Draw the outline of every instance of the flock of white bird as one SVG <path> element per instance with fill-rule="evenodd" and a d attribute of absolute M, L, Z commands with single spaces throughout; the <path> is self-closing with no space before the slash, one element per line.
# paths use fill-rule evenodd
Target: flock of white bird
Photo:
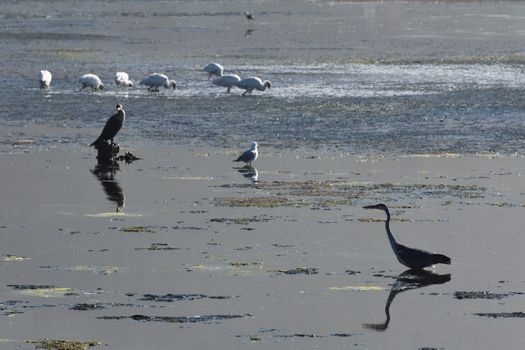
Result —
<path fill-rule="evenodd" d="M 223 66 L 217 63 L 210 63 L 204 67 L 203 71 L 208 72 L 208 81 L 214 76 L 217 76 L 210 82 L 214 85 L 227 88 L 226 92 L 229 93 L 232 87 L 236 87 L 240 89 L 245 90 L 242 95 L 252 94 L 253 90 L 265 91 L 267 88 L 271 88 L 271 82 L 267 80 L 263 81 L 258 77 L 249 77 L 242 80 L 237 74 L 230 74 L 224 75 L 224 70 Z M 169 79 L 166 75 L 158 73 L 154 73 L 139 82 L 139 85 L 144 85 L 148 87 L 148 91 L 158 92 L 160 87 L 176 89 L 176 81 Z M 82 86 L 80 90 L 91 88 L 92 91 L 103 90 L 104 86 L 101 79 L 95 74 L 84 74 L 78 79 Z M 134 87 L 133 83 L 126 72 L 117 72 L 115 75 L 115 84 L 119 87 Z M 48 88 L 51 86 L 52 76 L 51 72 L 47 70 L 41 70 L 39 77 L 40 88 Z"/>

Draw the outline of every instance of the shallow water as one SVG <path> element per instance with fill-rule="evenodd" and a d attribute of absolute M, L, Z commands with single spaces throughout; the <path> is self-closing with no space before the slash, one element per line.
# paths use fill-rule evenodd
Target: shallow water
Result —
<path fill-rule="evenodd" d="M 521 266 L 523 191 L 523 62 L 525 4 L 518 2 L 431 2 L 233 1 L 134 1 L 3 1 L 0 11 L 0 58 L 3 63 L 0 84 L 0 232 L 2 241 L 0 268 L 0 348 L 35 348 L 24 341 L 44 339 L 95 340 L 112 349 L 179 348 L 213 349 L 276 348 L 382 349 L 387 348 L 487 349 L 523 347 L 522 327 L 524 290 Z M 401 243 L 450 255 L 453 263 L 423 275 L 406 274 L 388 247 L 381 214 L 360 209 L 373 202 L 387 202 L 393 213 L 392 229 Z M 97 167 L 94 150 L 88 148 L 117 103 L 123 104 L 128 117 L 116 140 L 122 147 L 143 158 L 112 173 Z M 200 68 L 213 60 L 225 64 L 226 72 L 272 80 L 272 89 L 245 97 L 210 85 Z M 151 93 L 144 88 L 116 89 L 112 79 L 117 70 L 126 70 L 135 82 L 155 70 L 176 77 L 178 89 Z M 254 169 L 236 169 L 231 161 L 251 140 L 259 141 L 261 156 L 255 163 L 259 182 L 253 183 Z M 78 76 L 88 72 L 99 73 L 107 88 L 101 92 L 79 91 Z M 52 89 L 39 90 L 35 76 L 44 67 L 54 74 Z M 243 11 L 251 11 L 257 20 L 246 21 Z"/>

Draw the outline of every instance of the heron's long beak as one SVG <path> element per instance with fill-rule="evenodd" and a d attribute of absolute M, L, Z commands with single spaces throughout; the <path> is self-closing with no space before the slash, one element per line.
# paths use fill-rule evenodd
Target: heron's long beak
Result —
<path fill-rule="evenodd" d="M 379 209 L 379 205 L 369 205 L 367 206 L 363 206 L 363 209 Z"/>

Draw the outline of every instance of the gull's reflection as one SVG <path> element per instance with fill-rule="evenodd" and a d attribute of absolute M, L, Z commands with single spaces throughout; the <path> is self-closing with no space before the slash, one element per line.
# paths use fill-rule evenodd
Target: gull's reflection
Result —
<path fill-rule="evenodd" d="M 245 35 L 243 36 L 248 37 L 256 30 L 252 28 L 248 28 L 245 32 Z"/>
<path fill-rule="evenodd" d="M 102 185 L 103 189 L 107 196 L 110 201 L 115 202 L 117 206 L 116 209 L 117 212 L 122 212 L 124 208 L 125 204 L 125 197 L 122 189 L 115 177 L 116 173 L 121 170 L 117 161 L 110 161 L 108 162 L 100 162 L 96 165 L 94 169 L 90 170 L 97 178 Z"/>
<path fill-rule="evenodd" d="M 388 327 L 390 320 L 390 306 L 397 294 L 408 290 L 415 289 L 430 285 L 447 283 L 451 279 L 451 275 L 449 274 L 440 275 L 429 271 L 417 269 L 410 269 L 403 272 L 403 273 L 396 277 L 396 282 L 393 284 L 387 299 L 385 307 L 385 311 L 386 319 L 384 323 L 372 324 L 365 323 L 362 327 L 377 331 L 385 331 Z"/>
<path fill-rule="evenodd" d="M 258 170 L 252 166 L 248 165 L 245 166 L 240 168 L 237 168 L 237 169 L 244 177 L 248 178 L 254 183 L 258 182 Z"/>

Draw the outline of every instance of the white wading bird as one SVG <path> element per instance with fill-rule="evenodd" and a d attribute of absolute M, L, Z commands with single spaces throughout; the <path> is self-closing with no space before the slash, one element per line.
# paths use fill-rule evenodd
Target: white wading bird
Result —
<path fill-rule="evenodd" d="M 81 87 L 80 91 L 84 89 L 89 87 L 94 91 L 99 90 L 103 90 L 104 86 L 101 80 L 97 75 L 93 74 L 85 74 L 79 78 L 79 81 L 82 85 L 82 89 Z"/>
<path fill-rule="evenodd" d="M 256 77 L 250 77 L 243 79 L 242 79 L 234 85 L 241 89 L 245 90 L 245 92 L 241 95 L 245 96 L 247 93 L 251 94 L 254 89 L 261 91 L 265 91 L 267 87 L 268 89 L 271 88 L 271 82 L 267 80 L 263 82 L 260 78 Z"/>
<path fill-rule="evenodd" d="M 230 94 L 230 89 L 237 83 L 241 80 L 239 76 L 234 74 L 230 74 L 232 75 L 224 75 L 219 77 L 212 80 L 212 84 L 217 85 L 215 86 L 225 87 L 227 88 L 226 92 Z"/>
<path fill-rule="evenodd" d="M 116 72 L 115 77 L 115 82 L 117 86 L 129 87 L 133 87 L 133 82 L 129 79 L 129 75 L 125 72 Z"/>
<path fill-rule="evenodd" d="M 256 160 L 258 156 L 258 152 L 257 147 L 258 146 L 257 142 L 252 142 L 250 149 L 247 150 L 242 154 L 235 160 L 232 161 L 235 162 L 241 162 L 241 161 L 251 166 L 251 163 Z"/>
<path fill-rule="evenodd" d="M 148 90 L 157 92 L 159 91 L 159 87 L 164 86 L 162 87 L 168 88 L 172 87 L 175 91 L 176 87 L 176 83 L 174 80 L 170 80 L 166 75 L 157 73 L 153 73 L 144 79 L 139 82 L 140 85 L 144 85 L 148 86 Z"/>
<path fill-rule="evenodd" d="M 208 81 L 214 75 L 218 77 L 222 76 L 223 74 L 224 69 L 223 66 L 217 63 L 211 63 L 206 66 L 202 69 L 208 73 Z"/>
<path fill-rule="evenodd" d="M 43 89 L 49 88 L 51 84 L 52 78 L 52 74 L 47 70 L 41 70 L 39 74 L 39 80 L 40 88 Z"/>

